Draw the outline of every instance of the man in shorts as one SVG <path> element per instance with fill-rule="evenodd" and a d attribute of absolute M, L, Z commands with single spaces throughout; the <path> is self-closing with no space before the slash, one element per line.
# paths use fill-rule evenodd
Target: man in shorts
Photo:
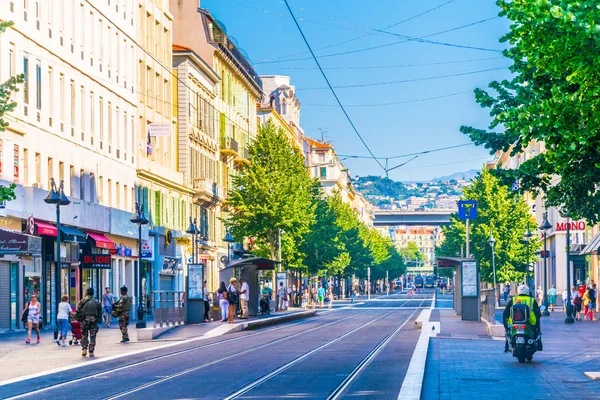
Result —
<path fill-rule="evenodd" d="M 321 309 L 325 308 L 324 307 L 324 301 L 326 292 L 323 286 L 319 284 L 319 288 L 317 293 L 318 295 L 318 301 Z"/>
<path fill-rule="evenodd" d="M 111 314 L 114 303 L 114 295 L 110 292 L 110 288 L 106 286 L 105 292 L 102 297 L 102 306 L 103 318 L 102 316 L 103 322 L 103 326 L 109 328 L 111 320 Z"/>

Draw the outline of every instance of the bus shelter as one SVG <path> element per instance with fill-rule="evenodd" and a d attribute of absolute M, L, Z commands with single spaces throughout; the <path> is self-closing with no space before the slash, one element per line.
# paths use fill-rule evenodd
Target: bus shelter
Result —
<path fill-rule="evenodd" d="M 259 309 L 260 290 L 263 282 L 271 280 L 271 271 L 275 270 L 276 261 L 260 257 L 253 257 L 249 258 L 239 259 L 229 261 L 225 268 L 219 271 L 219 281 L 223 281 L 228 285 L 231 278 L 242 279 L 249 285 L 249 300 L 248 307 L 250 316 L 258 315 Z"/>
<path fill-rule="evenodd" d="M 454 271 L 454 309 L 457 315 L 461 315 L 461 319 L 465 321 L 480 321 L 481 317 L 480 298 L 480 276 L 479 267 L 475 259 L 455 257 L 436 257 L 437 268 L 452 268 Z"/>

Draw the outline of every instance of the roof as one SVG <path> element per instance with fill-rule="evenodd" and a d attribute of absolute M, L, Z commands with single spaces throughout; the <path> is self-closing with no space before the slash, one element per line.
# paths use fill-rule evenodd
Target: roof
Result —
<path fill-rule="evenodd" d="M 173 44 L 172 46 L 172 50 L 175 51 L 190 51 L 193 50 L 189 47 L 184 46 L 176 44 Z"/>
<path fill-rule="evenodd" d="M 240 259 L 236 259 L 229 261 L 224 269 L 235 268 L 246 266 L 255 266 L 259 270 L 273 270 L 278 262 L 267 258 L 259 257 L 252 257 L 250 258 Z"/>
<path fill-rule="evenodd" d="M 330 144 L 326 143 L 322 143 L 312 139 L 308 137 L 305 137 L 307 142 L 308 142 L 311 147 L 322 148 L 326 148 L 331 149 L 334 147 Z"/>

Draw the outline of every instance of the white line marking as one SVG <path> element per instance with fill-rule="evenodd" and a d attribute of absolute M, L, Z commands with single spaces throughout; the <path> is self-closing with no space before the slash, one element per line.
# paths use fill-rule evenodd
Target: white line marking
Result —
<path fill-rule="evenodd" d="M 421 332 L 414 351 L 397 400 L 419 400 L 421 396 L 421 392 L 422 388 L 430 337 L 440 330 L 439 326 L 439 322 L 423 322 Z M 422 311 L 420 316 L 425 315 L 432 312 L 428 309 Z"/>

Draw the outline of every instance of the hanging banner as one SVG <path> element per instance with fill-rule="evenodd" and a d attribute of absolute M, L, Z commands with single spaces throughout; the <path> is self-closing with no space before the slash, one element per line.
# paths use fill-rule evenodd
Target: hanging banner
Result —
<path fill-rule="evenodd" d="M 142 240 L 141 253 L 141 258 L 144 259 L 153 259 L 153 254 L 152 241 Z"/>

